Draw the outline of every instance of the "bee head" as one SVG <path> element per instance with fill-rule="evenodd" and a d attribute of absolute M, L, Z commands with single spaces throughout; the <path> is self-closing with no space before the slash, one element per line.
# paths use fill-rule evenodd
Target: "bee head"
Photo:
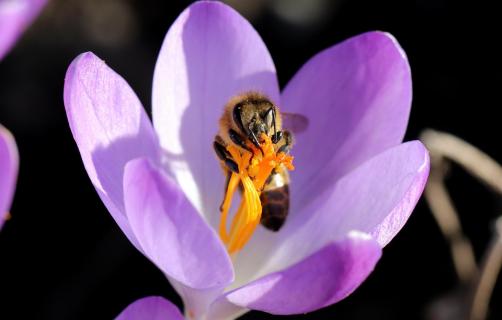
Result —
<path fill-rule="evenodd" d="M 264 134 L 270 137 L 276 133 L 276 108 L 269 100 L 261 100 L 257 101 L 253 100 L 247 100 L 237 104 L 234 108 L 233 113 L 234 121 L 241 132 L 257 147 L 263 142 L 262 135 Z"/>

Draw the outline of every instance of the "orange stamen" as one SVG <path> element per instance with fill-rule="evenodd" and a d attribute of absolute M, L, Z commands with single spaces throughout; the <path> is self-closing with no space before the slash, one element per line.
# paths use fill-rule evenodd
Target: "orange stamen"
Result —
<path fill-rule="evenodd" d="M 294 170 L 292 163 L 293 157 L 283 153 L 276 153 L 270 137 L 262 135 L 263 142 L 261 146 L 261 150 L 249 143 L 249 147 L 252 151 L 241 150 L 231 144 L 227 149 L 238 166 L 240 173 L 232 173 L 221 209 L 222 213 L 219 228 L 219 233 L 222 240 L 225 243 L 230 254 L 240 251 L 250 239 L 260 222 L 262 210 L 260 195 L 267 179 L 274 169 L 279 169 L 282 164 L 288 170 Z M 234 193 L 239 182 L 243 185 L 243 195 L 239 208 L 231 221 L 230 233 L 226 233 L 228 214 Z"/>
<path fill-rule="evenodd" d="M 239 182 L 239 177 L 236 173 L 232 173 L 225 195 L 224 201 L 221 208 L 222 214 L 220 222 L 219 231 L 220 236 L 223 242 L 226 243 L 229 241 L 229 237 L 226 231 L 226 227 L 225 223 L 227 219 L 229 209 L 230 209 L 232 199 Z"/>

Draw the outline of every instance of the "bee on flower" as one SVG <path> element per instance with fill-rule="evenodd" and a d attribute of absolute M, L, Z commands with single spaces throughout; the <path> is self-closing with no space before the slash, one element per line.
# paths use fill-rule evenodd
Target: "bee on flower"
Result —
<path fill-rule="evenodd" d="M 135 94 L 126 81 L 92 53 L 82 53 L 72 63 L 66 73 L 64 99 L 68 121 L 90 179 L 108 210 L 131 243 L 162 271 L 184 302 L 184 317 L 177 307 L 162 297 L 148 297 L 134 302 L 119 315 L 118 319 L 146 319 L 158 316 L 173 319 L 233 319 L 252 309 L 279 315 L 301 314 L 328 306 L 348 296 L 367 278 L 380 258 L 382 250 L 405 224 L 421 194 L 428 176 L 429 158 L 425 147 L 418 141 L 402 143 L 411 107 L 411 77 L 407 58 L 395 39 L 385 32 L 370 32 L 354 37 L 321 52 L 309 60 L 280 92 L 272 59 L 263 41 L 249 23 L 230 7 L 215 1 L 199 1 L 188 7 L 169 29 L 159 54 L 153 78 L 152 109 L 153 125 Z M 275 190 L 285 187 L 280 208 L 275 207 Z M 287 127 L 284 114 L 293 114 L 301 123 Z M 231 203 L 240 193 L 240 202 L 233 211 Z"/>

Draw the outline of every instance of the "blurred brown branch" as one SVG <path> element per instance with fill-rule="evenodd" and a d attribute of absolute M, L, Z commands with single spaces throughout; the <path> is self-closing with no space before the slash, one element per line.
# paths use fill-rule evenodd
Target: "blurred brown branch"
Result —
<path fill-rule="evenodd" d="M 429 180 L 425 192 L 425 197 L 438 224 L 441 231 L 449 243 L 456 272 L 463 287 L 468 287 L 472 288 L 469 295 L 470 305 L 469 319 L 476 320 L 486 319 L 490 298 L 502 264 L 502 220 L 497 223 L 497 230 L 491 244 L 487 250 L 483 262 L 481 272 L 479 272 L 470 240 L 464 235 L 458 215 L 444 183 L 445 176 L 451 160 L 463 167 L 465 170 L 502 196 L 502 166 L 480 150 L 460 139 L 450 134 L 427 129 L 422 133 L 420 138 L 429 150 L 431 158 L 431 170 Z"/>
<path fill-rule="evenodd" d="M 498 217 L 496 224 L 496 231 L 488 248 L 483 259 L 482 267 L 480 275 L 474 290 L 470 315 L 470 320 L 482 320 L 487 318 L 489 302 L 502 265 L 502 217 Z"/>
<path fill-rule="evenodd" d="M 488 185 L 493 190 L 502 195 L 502 166 L 482 151 L 471 145 L 461 139 L 450 134 L 429 129 L 425 129 L 420 138 L 428 148 L 432 156 L 449 159 L 460 165 L 472 175 Z"/>

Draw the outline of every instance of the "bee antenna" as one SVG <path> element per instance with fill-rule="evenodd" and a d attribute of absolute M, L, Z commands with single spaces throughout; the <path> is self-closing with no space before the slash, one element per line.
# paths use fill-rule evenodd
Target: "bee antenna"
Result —
<path fill-rule="evenodd" d="M 274 131 L 274 140 L 277 139 L 276 121 L 276 116 L 275 109 L 276 108 L 272 107 L 272 115 Z"/>
<path fill-rule="evenodd" d="M 255 147 L 259 148 L 262 154 L 263 156 L 264 154 L 264 150 L 263 152 L 262 148 L 259 143 L 258 139 L 255 134 L 251 128 L 248 128 L 249 136 L 249 137 L 251 141 Z"/>

